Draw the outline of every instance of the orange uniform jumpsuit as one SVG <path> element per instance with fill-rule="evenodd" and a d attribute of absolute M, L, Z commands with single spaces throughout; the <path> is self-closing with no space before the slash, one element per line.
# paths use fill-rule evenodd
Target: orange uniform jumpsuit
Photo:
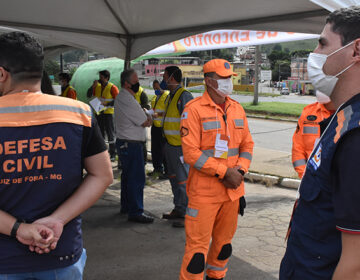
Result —
<path fill-rule="evenodd" d="M 320 136 L 320 128 L 319 123 L 330 116 L 331 112 L 325 108 L 323 104 L 316 102 L 305 107 L 298 121 L 297 127 L 293 137 L 292 156 L 292 160 L 293 166 L 301 179 L 305 171 L 307 161 L 313 149 L 315 142 Z"/>
<path fill-rule="evenodd" d="M 214 103 L 206 91 L 202 96 L 190 101 L 186 106 L 181 118 L 181 132 L 184 161 L 190 165 L 189 175 L 187 185 L 187 193 L 189 200 L 185 218 L 186 244 L 180 276 L 180 280 L 189 279 L 202 279 L 207 263 L 207 275 L 212 278 L 220 279 L 225 276 L 227 269 L 227 263 L 231 253 L 231 240 L 236 232 L 240 197 L 244 196 L 244 182 L 236 189 L 226 189 L 221 181 L 224 177 L 228 167 L 237 167 L 247 173 L 251 161 L 254 144 L 249 130 L 245 113 L 242 106 L 237 102 L 226 96 L 225 111 L 219 106 Z M 227 158 L 220 158 L 214 157 L 215 142 L 218 134 L 228 137 L 228 153 Z M 209 250 L 209 244 L 212 239 L 211 245 Z"/>

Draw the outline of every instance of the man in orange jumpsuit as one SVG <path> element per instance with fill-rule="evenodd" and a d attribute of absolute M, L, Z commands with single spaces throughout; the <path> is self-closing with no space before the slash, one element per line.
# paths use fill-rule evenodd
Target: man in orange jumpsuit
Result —
<path fill-rule="evenodd" d="M 319 123 L 334 113 L 334 107 L 329 97 L 318 91 L 316 93 L 317 102 L 308 105 L 304 108 L 302 113 L 298 121 L 297 127 L 295 131 L 293 136 L 292 157 L 293 166 L 295 170 L 298 174 L 299 178 L 302 178 L 305 171 L 307 161 L 313 149 L 314 145 L 316 141 L 320 136 L 320 127 Z"/>
<path fill-rule="evenodd" d="M 231 69 L 230 63 L 222 59 L 214 59 L 204 64 L 204 72 L 206 89 L 203 95 L 189 102 L 181 116 L 181 132 L 184 161 L 190 165 L 189 175 L 187 184 L 188 206 L 185 217 L 186 245 L 180 275 L 180 280 L 191 279 L 202 279 L 206 268 L 207 279 L 224 279 L 227 269 L 227 263 L 232 251 L 231 242 L 237 227 L 238 212 L 242 215 L 245 207 L 243 175 L 247 172 L 251 162 L 254 143 L 248 128 L 248 124 L 244 110 L 240 104 L 228 97 L 233 88 L 232 81 L 232 75 L 237 75 Z M 212 238 L 210 249 L 209 244 Z"/>

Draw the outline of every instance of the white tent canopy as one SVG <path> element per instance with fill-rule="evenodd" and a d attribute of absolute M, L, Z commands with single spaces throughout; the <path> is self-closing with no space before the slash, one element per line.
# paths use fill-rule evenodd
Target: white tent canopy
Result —
<path fill-rule="evenodd" d="M 217 29 L 232 29 L 265 30 L 310 33 L 320 33 L 328 11 L 307 0 L 226 0 L 222 1 L 200 0 L 165 1 L 161 0 L 67 0 L 60 1 L 50 0 L 15 0 L 9 1 L 1 0 L 4 2 L 0 10 L 0 25 L 23 30 L 35 33 L 48 43 L 47 47 L 54 48 L 68 46 L 88 49 L 125 59 L 127 62 L 161 45 L 195 34 Z"/>

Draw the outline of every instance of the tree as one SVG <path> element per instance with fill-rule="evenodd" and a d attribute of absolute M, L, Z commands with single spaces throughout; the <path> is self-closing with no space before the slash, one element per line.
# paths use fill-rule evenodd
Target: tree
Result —
<path fill-rule="evenodd" d="M 234 56 L 236 53 L 237 48 L 232 48 L 228 49 L 217 49 L 205 51 L 193 51 L 191 52 L 191 56 L 198 57 L 204 61 L 208 61 L 208 60 L 216 58 L 221 58 L 230 61 L 230 62 L 233 61 Z M 184 57 L 188 56 L 190 55 L 181 55 Z"/>
<path fill-rule="evenodd" d="M 86 53 L 86 52 L 87 51 L 78 49 L 79 50 L 72 50 L 64 53 L 63 56 L 64 61 L 68 63 L 71 62 L 76 62 L 81 61 L 81 60 Z"/>
<path fill-rule="evenodd" d="M 273 51 L 282 51 L 282 45 L 280 44 L 275 44 L 274 48 L 273 46 Z"/>
<path fill-rule="evenodd" d="M 292 52 L 291 51 L 291 55 L 290 53 L 291 57 L 298 57 L 303 58 L 308 56 L 310 52 L 311 54 L 312 50 L 308 49 L 303 49 L 301 50 L 296 50 Z"/>
<path fill-rule="evenodd" d="M 274 50 L 269 54 L 268 58 L 270 62 L 271 66 L 271 68 L 273 71 L 275 67 L 275 63 L 279 60 L 285 60 L 290 61 L 291 59 L 290 54 L 283 51 L 280 51 Z"/>
<path fill-rule="evenodd" d="M 50 75 L 53 75 L 54 77 L 54 79 L 57 83 L 58 81 L 58 75 L 60 72 L 60 66 L 58 62 L 54 60 L 46 60 L 44 65 L 44 69 L 50 77 Z"/>
<path fill-rule="evenodd" d="M 289 77 L 291 76 L 291 72 L 290 61 L 288 60 L 277 60 L 275 64 L 272 73 L 272 80 L 277 81 L 285 80 Z M 280 80 L 279 78 L 280 75 Z M 279 71 L 280 69 L 280 73 Z"/>

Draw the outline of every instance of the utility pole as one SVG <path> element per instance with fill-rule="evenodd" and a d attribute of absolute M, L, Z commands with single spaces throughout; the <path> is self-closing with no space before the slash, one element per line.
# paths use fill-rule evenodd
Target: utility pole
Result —
<path fill-rule="evenodd" d="M 258 105 L 258 97 L 259 79 L 259 51 L 260 53 L 258 44 L 255 48 L 255 79 L 254 96 L 253 105 Z"/>
<path fill-rule="evenodd" d="M 64 71 L 63 59 L 63 55 L 61 52 L 60 57 L 60 72 L 63 73 Z"/>

